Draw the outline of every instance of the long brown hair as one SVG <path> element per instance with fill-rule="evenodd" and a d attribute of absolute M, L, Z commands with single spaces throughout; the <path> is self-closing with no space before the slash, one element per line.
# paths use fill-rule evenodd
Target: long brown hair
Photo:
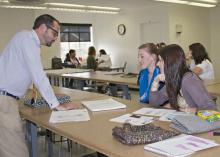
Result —
<path fill-rule="evenodd" d="M 205 61 L 203 60 L 208 59 L 211 63 L 211 59 L 210 59 L 208 54 L 204 46 L 200 43 L 193 43 L 195 44 L 191 44 L 189 47 L 189 48 L 192 52 L 192 56 L 194 60 L 196 65 L 202 63 L 202 61 Z"/>
<path fill-rule="evenodd" d="M 179 106 L 178 103 L 177 98 L 180 93 L 181 85 L 183 77 L 185 73 L 190 71 L 187 66 L 185 59 L 185 55 L 183 49 L 178 45 L 173 44 L 165 47 L 160 50 L 159 54 L 164 61 L 164 66 L 165 80 L 166 88 L 169 99 L 170 104 L 174 109 L 179 110 Z"/>

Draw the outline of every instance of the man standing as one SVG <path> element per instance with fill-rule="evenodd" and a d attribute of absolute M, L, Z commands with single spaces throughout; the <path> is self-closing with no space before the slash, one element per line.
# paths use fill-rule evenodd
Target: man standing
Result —
<path fill-rule="evenodd" d="M 57 39 L 59 32 L 60 25 L 58 20 L 48 14 L 44 14 L 36 18 L 32 31 L 22 31 L 16 34 L 9 43 L 4 50 L 0 56 L 0 156 L 5 157 L 11 157 L 15 156 L 20 157 L 28 157 L 29 155 L 25 140 L 24 133 L 18 109 L 18 105 L 17 100 L 25 95 L 29 86 L 33 83 L 52 109 L 60 110 L 64 110 L 74 108 L 74 104 L 66 104 L 61 106 L 58 101 L 43 70 L 40 57 L 40 46 L 43 45 L 50 47 L 55 40 Z"/>

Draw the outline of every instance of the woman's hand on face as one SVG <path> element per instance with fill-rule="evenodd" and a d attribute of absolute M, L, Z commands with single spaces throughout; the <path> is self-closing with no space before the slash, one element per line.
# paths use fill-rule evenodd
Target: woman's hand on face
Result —
<path fill-rule="evenodd" d="M 161 80 L 161 82 L 165 82 L 165 74 L 161 74 L 157 75 L 157 77 L 155 79 L 155 81 L 159 83 Z"/>
<path fill-rule="evenodd" d="M 152 92 L 158 91 L 159 87 L 159 82 L 164 82 L 165 80 L 165 75 L 163 74 L 159 74 L 159 76 L 158 74 L 152 84 L 151 89 Z"/>

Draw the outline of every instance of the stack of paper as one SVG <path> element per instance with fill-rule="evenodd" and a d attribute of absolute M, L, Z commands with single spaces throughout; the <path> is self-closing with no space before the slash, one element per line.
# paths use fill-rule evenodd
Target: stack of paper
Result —
<path fill-rule="evenodd" d="M 187 156 L 198 151 L 209 148 L 214 147 L 220 145 L 213 141 L 198 137 L 190 135 L 184 135 L 169 139 L 151 144 L 145 145 L 144 148 L 146 150 L 154 152 L 160 154 L 168 156 L 177 157 Z"/>
<path fill-rule="evenodd" d="M 86 121 L 90 120 L 90 118 L 87 110 L 85 109 L 76 109 L 78 110 L 73 110 L 57 111 L 52 111 L 52 114 L 51 114 L 49 122 L 54 123 L 64 122 L 77 121 Z"/>
<path fill-rule="evenodd" d="M 177 111 L 173 110 L 167 109 L 159 109 L 147 108 L 143 108 L 139 110 L 138 110 L 132 113 L 142 115 L 156 116 L 160 116 L 159 117 L 164 115 L 168 113 L 172 113 Z"/>
<path fill-rule="evenodd" d="M 126 105 L 119 102 L 111 98 L 107 99 L 100 100 L 90 101 L 82 101 L 82 104 L 88 108 L 89 110 L 94 111 L 101 111 L 108 110 L 119 109 L 126 108 Z"/>
<path fill-rule="evenodd" d="M 150 117 L 135 115 L 130 114 L 126 114 L 115 118 L 110 119 L 110 121 L 114 122 L 125 123 L 130 123 L 132 125 L 142 125 L 150 123 L 153 121 L 153 117 Z"/>

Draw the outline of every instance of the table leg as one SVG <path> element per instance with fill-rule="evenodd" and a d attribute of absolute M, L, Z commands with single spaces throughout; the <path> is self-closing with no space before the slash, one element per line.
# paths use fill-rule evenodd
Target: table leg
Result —
<path fill-rule="evenodd" d="M 46 129 L 46 133 L 47 131 L 46 136 L 47 134 L 46 138 L 48 139 L 46 139 L 48 143 L 48 157 L 53 157 L 53 146 L 52 139 L 53 137 L 51 136 L 53 136 L 51 131 L 47 130 Z"/>
<path fill-rule="evenodd" d="M 37 128 L 36 124 L 33 123 L 29 121 L 26 121 L 26 138 L 28 143 L 29 153 L 30 157 L 37 157 L 38 155 L 38 154 L 37 151 L 38 153 L 37 141 L 38 143 L 37 138 Z"/>

